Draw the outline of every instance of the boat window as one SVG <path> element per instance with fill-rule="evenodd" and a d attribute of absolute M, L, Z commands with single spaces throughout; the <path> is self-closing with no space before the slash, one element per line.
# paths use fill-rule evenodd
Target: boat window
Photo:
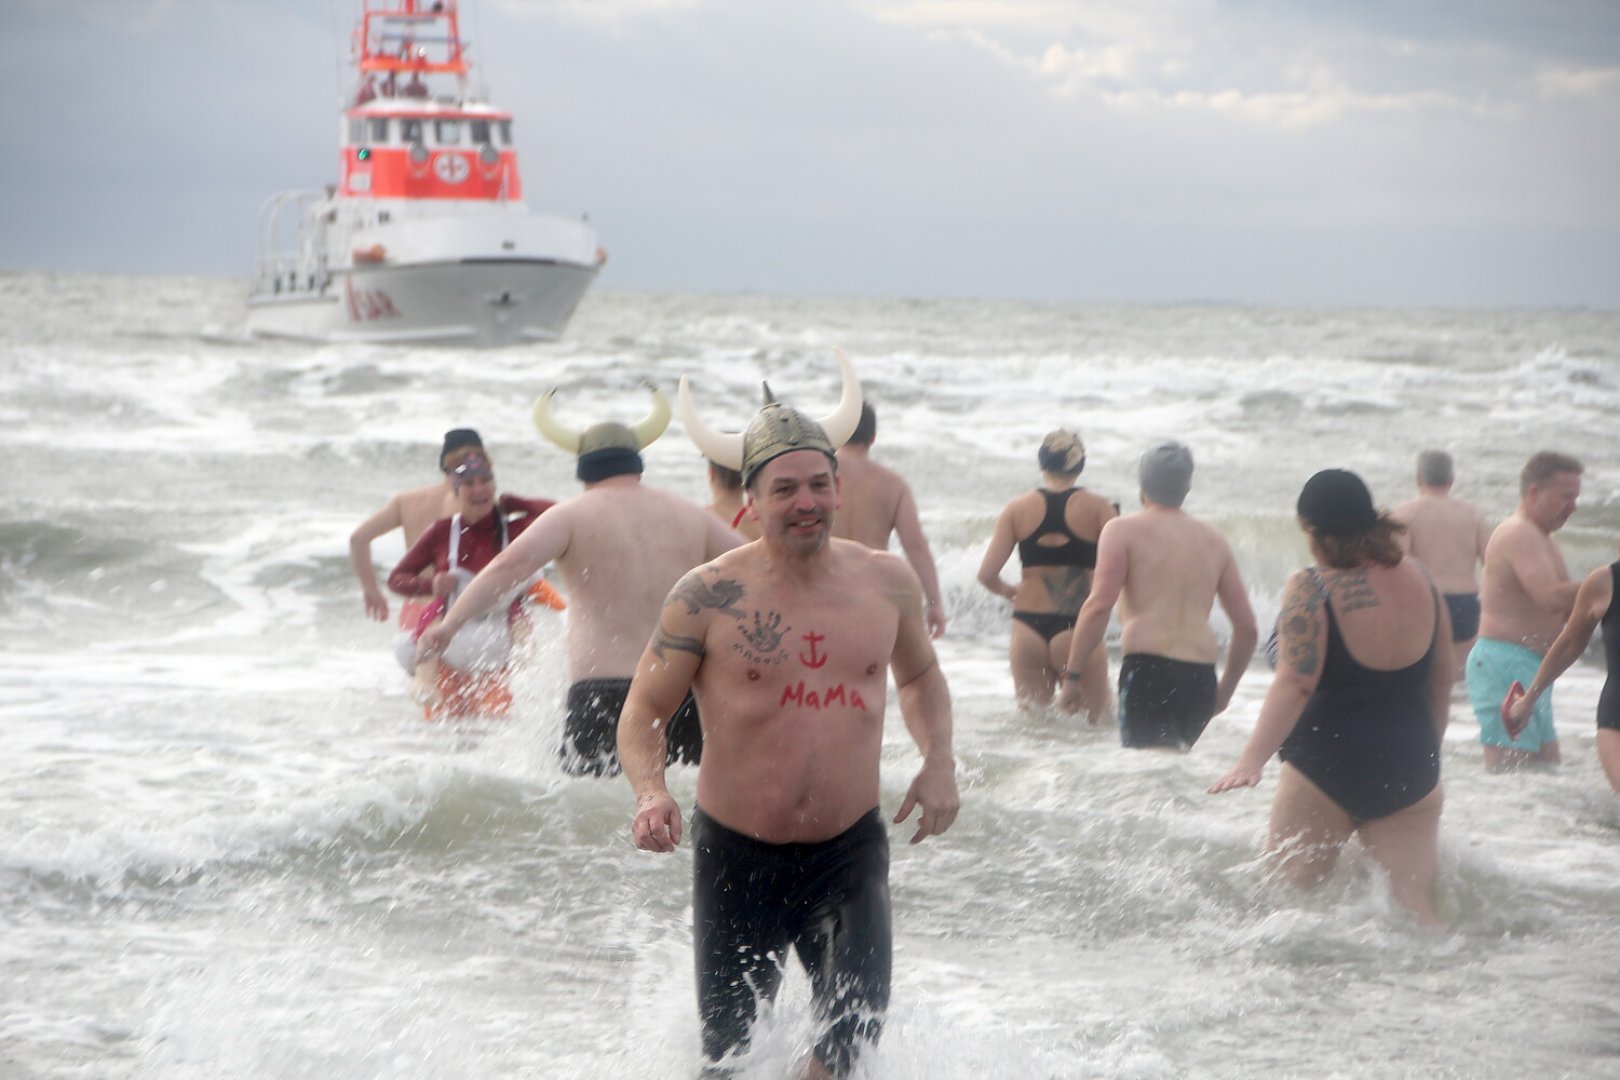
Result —
<path fill-rule="evenodd" d="M 371 138 L 371 142 L 379 144 L 386 144 L 389 139 L 389 119 L 385 117 L 374 117 L 369 120 Z"/>
<path fill-rule="evenodd" d="M 409 143 L 419 143 L 423 138 L 422 121 L 417 119 L 403 119 L 401 123 L 402 129 L 402 141 Z"/>
<path fill-rule="evenodd" d="M 490 142 L 490 122 L 483 120 L 474 120 L 469 122 L 470 141 L 474 144 L 484 144 Z"/>
<path fill-rule="evenodd" d="M 348 141 L 351 145 L 364 143 L 365 121 L 358 118 L 350 118 L 348 128 Z"/>
<path fill-rule="evenodd" d="M 499 139 L 502 146 L 509 146 L 512 144 L 511 121 L 507 120 L 498 121 Z"/>
<path fill-rule="evenodd" d="M 436 142 L 440 145 L 457 145 L 460 140 L 460 122 L 455 120 L 437 120 L 435 124 L 435 134 Z"/>

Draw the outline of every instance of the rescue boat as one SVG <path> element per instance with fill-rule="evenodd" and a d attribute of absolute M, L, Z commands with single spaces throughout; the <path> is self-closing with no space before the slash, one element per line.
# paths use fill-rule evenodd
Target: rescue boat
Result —
<path fill-rule="evenodd" d="M 339 181 L 323 190 L 288 191 L 271 197 L 260 211 L 254 274 L 249 297 L 248 329 L 253 335 L 334 342 L 361 341 L 494 346 L 559 338 L 606 258 L 587 219 L 533 212 L 524 204 L 511 115 L 469 90 L 467 47 L 460 36 L 456 0 L 363 0 L 354 40 L 355 82 L 342 113 Z"/>

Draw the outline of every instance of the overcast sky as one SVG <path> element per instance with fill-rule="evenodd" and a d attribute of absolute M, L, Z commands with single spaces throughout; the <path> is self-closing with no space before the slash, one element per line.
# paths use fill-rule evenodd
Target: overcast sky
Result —
<path fill-rule="evenodd" d="M 515 111 L 527 200 L 534 208 L 588 212 L 610 257 L 603 288 L 1151 302 L 1195 299 L 1320 304 L 1620 306 L 1620 2 L 1584 0 L 462 0 L 463 31 L 494 102 Z M 0 0 L 0 185 L 0 267 L 248 276 L 256 215 L 268 194 L 336 179 L 338 119 L 356 0 Z"/>

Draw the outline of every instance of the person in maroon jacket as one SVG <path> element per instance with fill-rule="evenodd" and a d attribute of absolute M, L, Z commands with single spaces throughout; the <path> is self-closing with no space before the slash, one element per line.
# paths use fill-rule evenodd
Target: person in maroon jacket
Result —
<path fill-rule="evenodd" d="M 497 493 L 492 465 L 486 456 L 475 453 L 449 472 L 458 512 L 433 524 L 422 534 L 389 575 L 389 588 L 406 597 L 432 596 L 436 601 L 408 634 L 410 650 L 423 631 L 439 620 L 457 592 L 555 502 Z M 522 596 L 501 607 L 485 625 L 469 626 L 457 636 L 461 649 L 449 649 L 433 667 L 416 672 L 427 716 L 502 713 L 511 704 L 505 677 L 512 619 L 520 617 Z"/>

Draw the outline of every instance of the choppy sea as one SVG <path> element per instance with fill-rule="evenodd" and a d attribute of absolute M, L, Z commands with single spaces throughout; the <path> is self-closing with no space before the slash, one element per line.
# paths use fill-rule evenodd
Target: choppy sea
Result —
<path fill-rule="evenodd" d="M 973 582 L 996 512 L 1036 480 L 1035 446 L 1050 427 L 1076 426 L 1091 451 L 1083 484 L 1133 507 L 1135 459 L 1156 438 L 1180 437 L 1198 459 L 1190 510 L 1226 530 L 1262 620 L 1270 622 L 1285 575 L 1306 560 L 1291 511 L 1301 481 L 1326 465 L 1356 468 L 1386 505 L 1408 497 L 1415 453 L 1443 446 L 1458 459 L 1458 492 L 1498 519 L 1514 507 L 1517 469 L 1536 448 L 1563 448 L 1588 462 L 1581 509 L 1559 538 L 1575 575 L 1612 559 L 1620 532 L 1620 314 L 1581 311 L 1296 309 L 1237 306 L 1108 306 L 592 293 L 561 344 L 491 352 L 253 342 L 244 335 L 243 283 L 219 280 L 15 273 L 0 275 L 0 1038 L 0 1078 L 646 1078 L 691 1075 L 698 1054 L 689 922 L 689 853 L 658 859 L 631 848 L 629 785 L 564 777 L 554 759 L 565 679 L 557 615 L 525 662 L 509 721 L 457 728 L 425 724 L 407 697 L 385 627 L 367 621 L 345 556 L 348 532 L 395 491 L 431 481 L 442 431 L 477 426 L 494 453 L 503 490 L 561 498 L 577 490 L 572 463 L 533 434 L 528 410 L 536 393 L 559 386 L 558 411 L 586 420 L 641 416 L 646 377 L 668 389 L 691 373 L 717 423 L 751 413 L 760 383 L 812 409 L 836 399 L 835 344 L 851 352 L 881 419 L 875 454 L 911 479 L 939 563 L 952 624 L 939 652 L 953 693 L 964 810 L 946 837 L 893 848 L 896 976 L 889 1026 L 868 1078 L 1500 1078 L 1620 1076 L 1620 809 L 1593 758 L 1593 713 L 1602 673 L 1589 656 L 1555 694 L 1565 764 L 1554 772 L 1486 775 L 1467 708 L 1455 707 L 1444 751 L 1443 903 L 1455 926 L 1439 934 L 1416 929 L 1354 848 L 1322 889 L 1301 896 L 1269 880 L 1256 857 L 1276 772 L 1256 791 L 1206 797 L 1251 728 L 1270 675 L 1258 660 L 1232 705 L 1187 757 L 1122 751 L 1113 732 L 1015 708 L 1005 660 L 1008 608 Z M 795 973 L 762 1029 L 748 1077 L 779 1077 L 810 1042 L 804 980 Z M 648 482 L 703 499 L 702 462 L 677 425 L 648 452 Z M 892 816 L 917 760 L 891 709 L 882 792 Z M 689 810 L 695 777 L 679 770 L 672 786 Z M 375 552 L 385 568 L 403 551 L 393 538 Z"/>

